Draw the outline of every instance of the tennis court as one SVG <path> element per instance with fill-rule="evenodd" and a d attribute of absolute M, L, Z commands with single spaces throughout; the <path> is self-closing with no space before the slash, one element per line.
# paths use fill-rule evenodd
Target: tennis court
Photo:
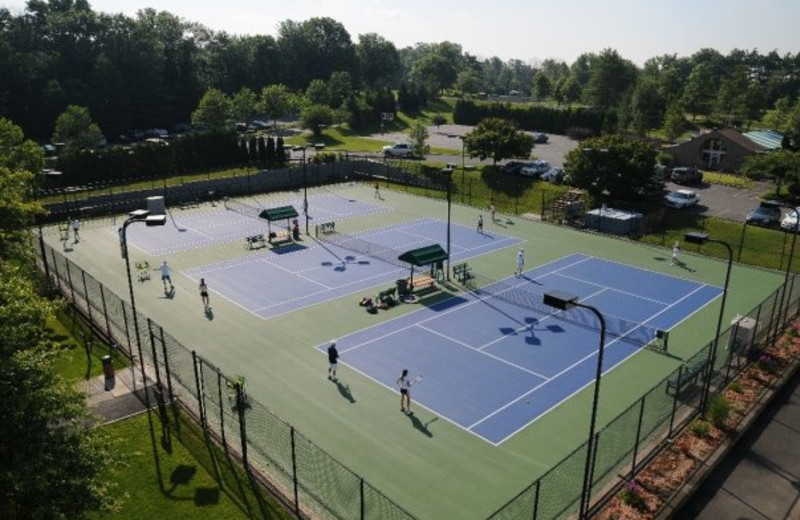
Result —
<path fill-rule="evenodd" d="M 267 206 L 256 200 L 250 200 L 246 203 L 239 202 L 228 205 L 235 210 L 226 211 L 221 203 L 215 210 L 185 213 L 180 211 L 170 211 L 170 223 L 156 232 L 138 227 L 131 227 L 127 232 L 128 244 L 152 256 L 162 256 L 221 243 L 239 240 L 243 245 L 245 236 L 267 233 L 267 222 L 258 218 L 258 212 Z M 359 201 L 333 194 L 318 194 L 309 197 L 309 215 L 311 223 L 357 218 L 377 213 L 389 211 L 388 207 Z M 301 213 L 304 198 L 298 197 L 269 202 L 269 207 L 293 206 Z M 109 227 L 109 232 L 116 234 L 117 230 Z"/>
<path fill-rule="evenodd" d="M 475 232 L 476 218 L 487 210 L 386 190 L 378 201 L 371 183 L 309 189 L 310 235 L 303 234 L 298 245 L 246 250 L 244 236 L 266 232 L 266 222 L 209 204 L 185 210 L 174 208 L 166 227 L 128 226 L 133 261 L 147 260 L 152 267 L 166 259 L 173 268 L 174 294 L 166 298 L 159 279 L 133 283 L 141 323 L 163 325 L 170 356 L 178 341 L 194 355 L 216 365 L 227 377 L 240 376 L 247 379 L 247 395 L 258 405 L 249 410 L 246 425 L 252 455 L 266 452 L 282 460 L 288 452 L 271 413 L 376 489 L 419 518 L 484 519 L 562 461 L 586 441 L 599 336 L 597 330 L 551 316 L 553 309 L 534 309 L 542 293 L 554 289 L 572 292 L 607 315 L 669 331 L 669 355 L 641 346 L 653 332 L 632 331 L 634 342 L 609 335 L 598 413 L 598 429 L 620 414 L 709 342 L 719 317 L 725 263 L 684 250 L 684 267 L 671 267 L 669 249 L 550 225 L 506 214 L 495 222 L 485 217 L 485 236 Z M 392 287 L 410 272 L 373 254 L 353 252 L 335 237 L 314 237 L 315 225 L 335 220 L 337 233 L 397 252 L 432 243 L 446 245 L 448 209 L 452 209 L 451 266 L 468 259 L 476 289 L 464 291 L 453 275 L 436 298 L 368 315 L 356 302 L 362 297 Z M 94 315 L 124 322 L 124 309 L 112 304 L 111 292 L 129 301 L 124 261 L 120 257 L 116 226 L 108 219 L 83 227 L 80 242 L 63 251 L 56 226 L 44 230 L 49 247 L 87 271 L 86 280 L 76 271 L 57 261 L 50 270 L 95 301 Z M 733 264 L 723 321 L 726 326 L 735 315 L 748 313 L 783 283 L 782 273 Z M 345 500 L 341 474 L 317 464 L 301 474 L 320 479 L 312 488 L 330 504 Z M 414 416 L 401 414 L 395 381 L 404 367 L 425 380 L 412 389 Z M 302 214 L 299 192 L 282 192 L 241 199 L 252 207 L 269 208 L 292 205 Z M 322 350 L 335 337 L 342 360 L 336 384 L 327 379 L 327 358 Z M 171 359 L 170 367 L 194 388 L 191 357 Z M 213 314 L 204 312 L 196 284 L 204 276 L 210 288 Z M 515 254 L 524 243 L 527 271 L 522 278 L 513 277 Z M 664 395 L 664 407 L 647 407 L 646 419 L 671 411 L 672 397 Z M 558 481 L 581 480 L 582 464 L 571 470 L 558 470 Z M 546 491 L 555 512 L 564 502 L 551 485 Z M 143 334 L 143 341 L 160 336 Z"/>
<path fill-rule="evenodd" d="M 185 270 L 183 274 L 194 280 L 205 279 L 212 291 L 265 319 L 354 293 L 370 294 L 377 285 L 393 286 L 396 279 L 408 277 L 408 266 L 397 260 L 397 256 L 405 251 L 433 243 L 446 247 L 447 223 L 436 219 L 419 219 L 352 235 L 338 241 L 352 247 L 351 242 L 374 247 L 370 254 L 358 254 L 332 243 L 325 243 L 306 237 L 302 243 L 274 250 L 262 249 L 244 257 Z M 479 234 L 473 229 L 457 224 L 451 226 L 451 243 L 452 257 L 456 262 L 518 244 L 519 239 L 494 233 Z"/>
<path fill-rule="evenodd" d="M 523 276 L 497 282 L 494 287 L 483 288 L 342 338 L 337 344 L 344 363 L 391 389 L 396 389 L 395 382 L 403 368 L 409 368 L 413 375 L 424 374 L 423 381 L 412 390 L 414 401 L 492 444 L 499 444 L 589 384 L 595 377 L 599 337 L 594 315 L 580 308 L 562 312 L 544 307 L 540 298 L 546 291 L 566 290 L 604 313 L 608 326 L 603 371 L 609 371 L 655 339 L 658 330 L 668 330 L 722 294 L 720 288 L 578 254 L 574 254 L 525 272 Z"/>

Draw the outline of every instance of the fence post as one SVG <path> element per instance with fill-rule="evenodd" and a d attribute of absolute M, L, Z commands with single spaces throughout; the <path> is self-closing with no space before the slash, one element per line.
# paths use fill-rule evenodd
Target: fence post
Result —
<path fill-rule="evenodd" d="M 295 431 L 294 426 L 290 427 L 291 447 L 292 469 L 293 485 L 294 499 L 295 515 L 300 518 L 298 486 L 297 464 L 296 457 L 296 450 Z"/>
<path fill-rule="evenodd" d="M 222 444 L 227 451 L 228 448 L 228 440 L 225 434 L 225 401 L 222 400 L 222 372 L 217 371 L 217 397 L 219 400 L 219 425 L 220 433 L 222 436 Z M 229 387 L 226 379 L 225 384 L 225 388 Z"/>
<path fill-rule="evenodd" d="M 678 401 L 678 397 L 680 389 L 680 383 L 682 376 L 684 365 L 680 365 L 678 372 L 677 383 L 673 403 L 668 434 L 668 438 L 672 438 L 674 430 L 674 423 L 677 410 Z"/>
<path fill-rule="evenodd" d="M 637 425 L 636 440 L 634 445 L 634 449 L 632 459 L 631 476 L 634 477 L 636 473 L 636 464 L 640 439 L 643 418 L 645 405 L 645 395 L 641 399 L 641 404 L 640 408 L 638 421 Z"/>
<path fill-rule="evenodd" d="M 198 367 L 199 361 L 196 354 L 196 350 L 191 352 L 192 355 L 193 365 L 195 376 L 196 388 L 198 404 L 198 408 L 200 415 L 201 426 L 202 426 L 204 433 L 207 433 L 207 425 L 205 416 L 204 405 L 202 394 L 203 394 L 201 384 L 200 376 Z"/>
<path fill-rule="evenodd" d="M 365 485 L 363 477 L 360 477 L 360 520 L 364 520 L 365 516 L 365 494 L 364 487 Z"/>
<path fill-rule="evenodd" d="M 758 306 L 756 314 L 756 319 L 755 328 L 752 335 L 750 343 L 745 353 L 747 359 L 751 359 L 753 349 L 756 344 L 756 340 L 758 333 L 761 312 L 763 303 Z"/>
<path fill-rule="evenodd" d="M 533 511 L 532 520 L 537 520 L 538 514 L 538 504 L 540 495 L 541 477 L 536 482 L 536 487 L 534 497 L 534 504 Z"/>
<path fill-rule="evenodd" d="M 89 321 L 93 323 L 91 304 L 89 300 L 89 296 L 88 289 L 86 281 L 86 273 L 82 268 L 81 270 L 82 283 L 83 285 L 85 298 L 88 315 Z"/>
<path fill-rule="evenodd" d="M 240 382 L 234 383 L 236 391 L 236 398 L 237 408 L 240 430 L 240 439 L 243 461 L 246 471 L 251 472 L 249 461 L 247 447 L 247 441 L 246 418 L 245 413 L 247 402 L 247 397 L 244 390 L 244 385 Z M 222 408 L 222 403 L 220 405 Z"/>
<path fill-rule="evenodd" d="M 742 229 L 740 242 L 739 247 L 737 262 L 741 262 L 741 259 L 745 237 L 747 225 L 746 221 L 743 225 Z"/>
<path fill-rule="evenodd" d="M 159 326 L 160 338 L 161 343 L 162 347 L 162 358 L 164 363 L 168 389 L 170 400 L 174 399 L 174 395 L 171 380 L 171 372 L 169 363 L 169 359 L 165 341 L 163 327 Z"/>
<path fill-rule="evenodd" d="M 57 262 L 55 260 L 55 250 L 51 248 L 50 250 L 53 258 L 52 258 L 54 277 L 55 286 L 60 293 L 61 287 L 60 279 Z"/>
<path fill-rule="evenodd" d="M 65 265 L 67 273 L 67 279 L 69 286 L 70 292 L 70 296 L 73 304 L 76 305 L 73 283 L 71 277 L 71 270 L 69 266 L 70 262 L 69 260 L 65 258 Z"/>
<path fill-rule="evenodd" d="M 163 397 L 163 386 L 161 380 L 159 366 L 158 368 L 159 363 L 157 357 L 157 350 L 155 344 L 155 337 L 152 329 L 153 325 L 151 318 L 147 318 L 147 323 L 152 355 L 153 357 L 152 361 L 155 373 L 156 379 L 156 385 L 159 395 Z"/>
<path fill-rule="evenodd" d="M 112 338 L 112 336 L 108 314 L 105 296 L 105 289 L 104 285 L 100 284 L 100 291 L 103 313 L 106 326 L 106 333 L 108 338 Z"/>
<path fill-rule="evenodd" d="M 546 195 L 546 194 L 545 190 L 542 190 L 541 195 L 541 200 L 540 219 L 544 221 L 545 215 Z"/>

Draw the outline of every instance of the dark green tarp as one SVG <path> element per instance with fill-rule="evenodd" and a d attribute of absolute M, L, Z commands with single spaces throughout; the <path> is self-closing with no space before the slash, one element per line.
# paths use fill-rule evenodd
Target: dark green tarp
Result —
<path fill-rule="evenodd" d="M 283 206 L 285 207 L 280 207 L 264 209 L 259 215 L 259 217 L 268 221 L 269 222 L 294 218 L 298 217 L 297 211 L 291 206 Z"/>
<path fill-rule="evenodd" d="M 440 245 L 436 244 L 408 251 L 402 254 L 398 258 L 399 260 L 413 265 L 419 267 L 434 264 L 448 259 L 448 255 Z"/>

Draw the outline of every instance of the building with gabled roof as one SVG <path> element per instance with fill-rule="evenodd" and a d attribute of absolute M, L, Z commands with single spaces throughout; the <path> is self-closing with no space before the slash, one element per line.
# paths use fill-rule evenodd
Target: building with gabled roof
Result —
<path fill-rule="evenodd" d="M 759 131 L 749 132 L 744 134 L 733 128 L 723 128 L 704 132 L 687 141 L 675 145 L 665 150 L 674 157 L 675 166 L 692 166 L 703 169 L 716 170 L 730 172 L 737 172 L 746 158 L 757 153 L 764 153 L 779 148 L 783 135 L 777 132 L 769 131 Z"/>

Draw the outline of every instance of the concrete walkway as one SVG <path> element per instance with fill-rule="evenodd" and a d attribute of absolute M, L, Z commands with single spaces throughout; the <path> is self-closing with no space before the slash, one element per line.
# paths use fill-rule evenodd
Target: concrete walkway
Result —
<path fill-rule="evenodd" d="M 787 384 L 765 410 L 755 424 L 739 441 L 728 456 L 714 471 L 696 493 L 672 518 L 683 520 L 800 520 L 800 371 Z"/>
<path fill-rule="evenodd" d="M 102 424 L 116 421 L 142 412 L 147 409 L 145 395 L 145 391 L 149 391 L 150 406 L 155 407 L 157 402 L 151 386 L 145 387 L 139 372 L 127 369 L 117 371 L 113 379 L 107 381 L 102 375 L 80 383 L 80 388 L 87 393 L 87 404 L 100 418 Z"/>

